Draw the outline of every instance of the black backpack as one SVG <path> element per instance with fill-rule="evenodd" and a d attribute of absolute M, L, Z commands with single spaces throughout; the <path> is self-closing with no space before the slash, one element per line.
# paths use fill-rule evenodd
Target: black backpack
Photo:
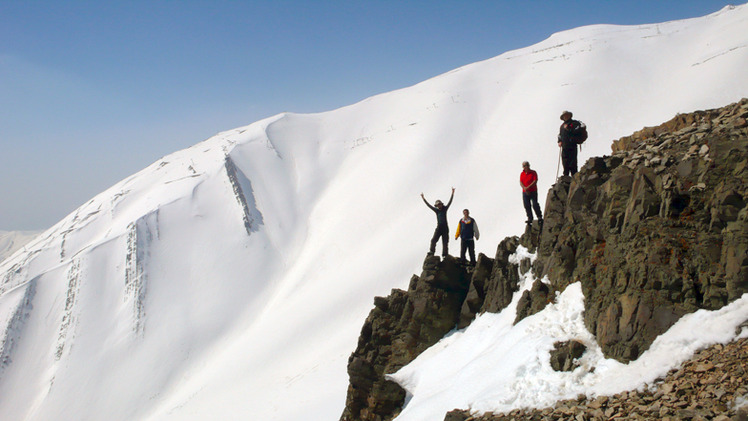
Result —
<path fill-rule="evenodd" d="M 582 145 L 588 137 L 586 126 L 583 122 L 576 120 L 570 120 L 567 124 L 567 130 L 569 131 L 571 139 L 577 144 Z"/>

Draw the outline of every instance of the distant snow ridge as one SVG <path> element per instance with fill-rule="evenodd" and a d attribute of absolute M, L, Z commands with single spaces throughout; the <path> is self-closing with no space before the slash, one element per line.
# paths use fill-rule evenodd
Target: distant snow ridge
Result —
<path fill-rule="evenodd" d="M 167 156 L 104 191 L 0 263 L 0 329 L 1 333 L 0 419 L 37 420 L 59 419 L 156 420 L 248 419 L 283 420 L 335 419 L 342 413 L 348 381 L 345 366 L 374 298 L 404 285 L 423 259 L 433 227 L 433 217 L 420 201 L 419 194 L 444 199 L 453 185 L 457 190 L 453 210 L 468 208 L 482 227 L 476 250 L 492 256 L 497 241 L 516 232 L 524 217 L 516 186 L 522 160 L 529 160 L 540 175 L 539 188 L 545 191 L 553 181 L 559 155 L 555 145 L 560 110 L 571 109 L 591 130 L 579 161 L 609 152 L 610 141 L 683 112 L 722 106 L 748 95 L 748 6 L 741 6 L 697 19 L 630 27 L 598 25 L 559 33 L 540 43 L 455 70 L 407 88 L 378 95 L 338 110 L 308 115 L 286 113 L 219 134 L 192 147 Z"/>
<path fill-rule="evenodd" d="M 41 233 L 38 231 L 0 231 L 0 262 L 11 256 L 15 252 Z"/>

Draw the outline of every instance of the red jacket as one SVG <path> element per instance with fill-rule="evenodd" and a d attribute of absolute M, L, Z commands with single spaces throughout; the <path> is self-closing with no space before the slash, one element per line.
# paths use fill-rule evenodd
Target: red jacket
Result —
<path fill-rule="evenodd" d="M 534 181 L 537 181 L 538 179 L 537 173 L 533 170 L 526 172 L 523 170 L 520 176 L 520 181 L 522 185 L 526 187 Z M 537 182 L 533 186 L 525 190 L 525 192 L 530 192 L 537 191 Z"/>

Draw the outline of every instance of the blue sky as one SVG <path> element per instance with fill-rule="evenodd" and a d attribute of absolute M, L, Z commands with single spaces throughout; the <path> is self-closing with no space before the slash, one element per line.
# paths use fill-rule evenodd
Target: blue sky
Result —
<path fill-rule="evenodd" d="M 373 95 L 405 87 L 458 67 L 537 43 L 555 32 L 591 24 L 643 24 L 701 16 L 719 10 L 731 2 L 712 0 L 601 1 L 371 1 L 67 1 L 0 0 L 0 226 L 0 230 L 46 229 L 99 192 L 167 154 L 192 145 L 220 132 L 282 112 L 321 112 L 354 103 Z"/>

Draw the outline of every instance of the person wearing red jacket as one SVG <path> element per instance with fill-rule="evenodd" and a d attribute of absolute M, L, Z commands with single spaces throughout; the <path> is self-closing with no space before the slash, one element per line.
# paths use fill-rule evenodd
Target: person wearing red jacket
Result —
<path fill-rule="evenodd" d="M 520 175 L 520 183 L 523 193 L 523 204 L 528 218 L 526 222 L 528 225 L 533 223 L 533 215 L 532 210 L 534 209 L 540 223 L 542 226 L 543 220 L 542 213 L 538 201 L 538 193 L 537 188 L 538 176 L 536 172 L 530 168 L 529 162 L 525 161 L 522 164 L 523 170 Z"/>

